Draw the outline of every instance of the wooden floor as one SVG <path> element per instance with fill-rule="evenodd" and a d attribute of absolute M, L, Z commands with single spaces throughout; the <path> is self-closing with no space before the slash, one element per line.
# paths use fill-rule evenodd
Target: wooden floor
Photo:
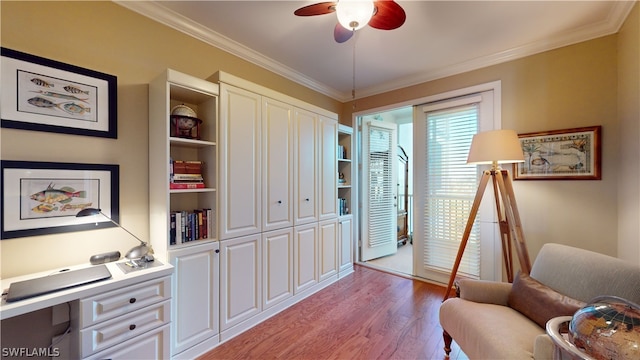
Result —
<path fill-rule="evenodd" d="M 438 311 L 445 288 L 356 265 L 354 274 L 348 276 L 251 329 L 224 343 L 202 356 L 199 360 L 220 359 L 444 359 L 442 332 L 438 318 Z M 451 359 L 468 359 L 454 342 Z"/>

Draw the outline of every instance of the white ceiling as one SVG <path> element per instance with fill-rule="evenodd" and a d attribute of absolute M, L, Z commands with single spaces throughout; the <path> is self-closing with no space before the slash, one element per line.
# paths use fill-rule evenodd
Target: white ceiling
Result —
<path fill-rule="evenodd" d="M 366 27 L 345 43 L 339 44 L 333 40 L 333 29 L 337 21 L 335 13 L 310 17 L 298 17 L 292 13 L 298 8 L 319 1 L 116 1 L 121 5 L 202 40 L 281 75 L 341 101 L 350 100 L 353 83 L 353 57 L 355 44 L 356 74 L 356 97 L 363 97 L 479 68 L 617 32 L 635 1 L 395 1 L 404 8 L 407 15 L 406 23 L 398 29 L 387 31 Z"/>

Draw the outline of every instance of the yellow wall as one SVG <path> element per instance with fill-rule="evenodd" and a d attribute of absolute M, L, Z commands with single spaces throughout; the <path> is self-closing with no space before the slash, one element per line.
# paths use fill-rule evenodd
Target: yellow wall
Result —
<path fill-rule="evenodd" d="M 618 221 L 619 225 L 618 240 L 618 257 L 640 264 L 640 187 L 639 183 L 640 175 L 640 4 L 636 4 L 619 33 L 618 40 L 618 101 L 620 130 L 619 145 L 619 160 L 621 165 L 616 175 L 619 179 L 618 186 Z"/>
<path fill-rule="evenodd" d="M 120 164 L 121 223 L 139 237 L 148 239 L 148 156 L 148 102 L 148 82 L 168 67 L 201 78 L 208 78 L 218 70 L 222 70 L 334 112 L 342 113 L 341 123 L 350 123 L 352 106 L 338 102 L 164 26 L 110 2 L 13 2 L 0 1 L 1 46 L 112 74 L 118 77 L 118 140 L 7 129 L 0 129 L 0 155 L 2 159 Z M 634 98 L 624 102 L 620 114 L 630 119 L 625 126 L 638 126 L 637 82 L 619 87 L 617 52 L 630 52 L 623 68 L 637 78 L 638 8 L 636 4 L 624 43 L 618 45 L 618 36 L 614 35 L 372 97 L 358 100 L 356 112 L 496 80 L 502 80 L 502 125 L 522 133 L 594 125 L 603 125 L 603 179 L 599 181 L 517 181 L 514 186 L 532 259 L 544 242 L 558 242 L 616 255 L 618 206 L 617 189 L 621 166 L 619 145 L 618 91 Z M 87 262 L 90 255 L 113 250 L 124 252 L 136 243 L 119 229 L 108 229 L 0 241 L 0 276 L 7 277 Z M 637 209 L 640 200 L 637 196 L 631 205 Z M 633 153 L 637 165 L 638 153 L 635 147 Z M 639 131 L 633 127 L 637 143 Z"/>
<path fill-rule="evenodd" d="M 340 112 L 340 103 L 195 39 L 146 18 L 111 2 L 15 2 L 2 0 L 0 4 L 1 26 L 1 46 L 118 76 L 118 140 L 9 129 L 0 129 L 0 154 L 2 159 L 15 160 L 115 164 L 120 164 L 120 214 L 121 224 L 142 239 L 148 239 L 148 157 L 154 155 L 148 153 L 148 83 L 168 67 L 204 79 L 209 78 L 219 69 L 334 112 Z M 124 253 L 137 243 L 120 230 L 110 229 L 101 231 L 90 231 L 5 240 L 0 241 L 0 276 L 4 278 L 76 264 L 87 263 L 90 255 L 115 250 Z"/>
<path fill-rule="evenodd" d="M 588 249 L 616 256 L 617 210 L 617 172 L 619 168 L 617 105 L 617 35 L 612 35 L 520 59 L 382 94 L 357 100 L 355 113 L 360 113 L 377 108 L 497 80 L 502 80 L 502 126 L 523 133 L 601 125 L 603 130 L 602 181 L 514 181 L 514 187 L 530 256 L 533 261 L 543 243 L 556 242 Z M 352 119 L 352 104 L 344 104 L 342 119 Z"/>

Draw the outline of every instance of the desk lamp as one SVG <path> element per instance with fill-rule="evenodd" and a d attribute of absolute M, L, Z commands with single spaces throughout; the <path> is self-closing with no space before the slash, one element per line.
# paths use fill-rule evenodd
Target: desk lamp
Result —
<path fill-rule="evenodd" d="M 126 232 L 134 238 L 140 242 L 140 244 L 130 249 L 124 256 L 131 261 L 135 265 L 139 266 L 139 263 L 150 262 L 154 260 L 152 248 L 145 242 L 140 239 L 128 230 L 119 224 L 103 213 L 100 209 L 94 208 L 86 208 L 79 211 L 76 215 L 76 217 L 81 217 L 97 215 L 101 215 L 107 219 L 112 223 Z"/>

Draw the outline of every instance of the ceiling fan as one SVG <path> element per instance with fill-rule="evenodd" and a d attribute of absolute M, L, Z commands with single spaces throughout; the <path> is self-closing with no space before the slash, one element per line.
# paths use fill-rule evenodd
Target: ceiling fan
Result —
<path fill-rule="evenodd" d="M 374 28 L 384 30 L 393 30 L 403 25 L 406 19 L 406 14 L 402 7 L 392 0 L 378 0 L 374 1 L 352 0 L 341 0 L 332 2 L 323 2 L 305 6 L 296 10 L 294 14 L 298 16 L 310 16 L 321 15 L 336 12 L 338 19 L 338 23 L 334 29 L 334 38 L 336 42 L 343 43 L 352 37 L 355 31 L 367 25 L 367 24 Z"/>

